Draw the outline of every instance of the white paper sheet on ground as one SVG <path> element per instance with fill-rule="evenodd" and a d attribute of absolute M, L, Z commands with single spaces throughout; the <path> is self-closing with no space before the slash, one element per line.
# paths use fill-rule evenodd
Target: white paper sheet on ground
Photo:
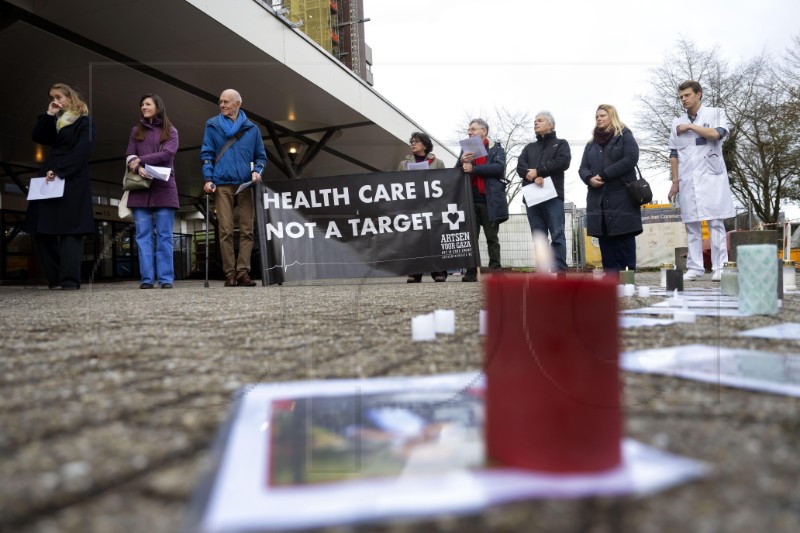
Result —
<path fill-rule="evenodd" d="M 778 339 L 795 340 L 800 340 L 800 324 L 796 323 L 785 323 L 781 324 L 748 330 L 739 333 L 739 335 L 744 336 Z"/>
<path fill-rule="evenodd" d="M 723 348 L 698 344 L 622 353 L 621 364 L 624 370 L 635 372 L 660 374 L 715 384 L 792 396 L 800 397 L 800 354 L 784 354 L 752 350 Z"/>
<path fill-rule="evenodd" d="M 697 316 L 742 317 L 739 313 L 738 309 L 724 308 L 693 308 L 691 309 Z M 626 310 L 621 312 L 625 314 L 642 315 L 672 315 L 675 309 L 680 309 L 683 307 L 673 307 L 650 307 Z"/>
<path fill-rule="evenodd" d="M 556 197 L 557 193 L 553 183 L 552 179 L 548 177 L 543 179 L 543 184 L 541 187 L 535 184 L 527 185 L 521 188 L 526 205 L 533 206 Z"/>
<path fill-rule="evenodd" d="M 702 294 L 715 293 L 720 294 L 719 288 L 689 287 L 684 286 L 684 290 L 681 294 L 693 294 L 698 295 Z M 670 294 L 674 291 L 666 291 L 666 289 L 661 287 L 652 287 L 651 294 L 655 295 L 659 295 Z"/>
<path fill-rule="evenodd" d="M 152 166 L 145 164 L 145 172 L 148 178 L 153 179 L 158 179 L 164 181 L 168 181 L 171 174 L 171 168 L 167 167 Z"/>
<path fill-rule="evenodd" d="M 429 168 L 429 163 L 426 161 L 423 161 L 419 162 L 411 162 L 407 163 L 407 170 L 428 170 Z"/>
<path fill-rule="evenodd" d="M 249 181 L 242 184 L 238 187 L 234 195 L 238 194 L 242 191 L 252 186 L 254 182 L 253 181 Z"/>
<path fill-rule="evenodd" d="M 30 180 L 27 198 L 27 201 L 49 199 L 63 197 L 65 183 L 62 178 L 57 178 L 49 182 L 47 181 L 46 177 L 35 177 Z"/>
<path fill-rule="evenodd" d="M 648 327 L 674 324 L 675 320 L 671 319 L 667 319 L 644 317 L 624 316 L 620 316 L 620 327 L 625 328 Z"/>
<path fill-rule="evenodd" d="M 375 521 L 476 511 L 487 505 L 528 498 L 569 498 L 593 495 L 646 495 L 707 474 L 710 467 L 697 461 L 668 454 L 628 439 L 623 442 L 623 465 L 611 471 L 587 475 L 556 475 L 509 469 L 455 468 L 449 471 L 378 478 L 364 478 L 313 484 L 293 484 L 277 487 L 266 477 L 270 467 L 272 433 L 278 430 L 269 426 L 276 405 L 293 405 L 291 409 L 284 407 L 284 416 L 290 416 L 294 406 L 313 398 L 315 410 L 326 401 L 339 402 L 354 396 L 369 398 L 412 394 L 422 398 L 437 394 L 451 400 L 446 409 L 460 405 L 458 398 L 483 387 L 481 374 L 467 373 L 441 376 L 355 380 L 333 380 L 286 383 L 262 384 L 247 390 L 232 413 L 232 419 L 220 435 L 219 466 L 212 485 L 197 494 L 195 500 L 201 507 L 195 508 L 193 530 L 207 532 L 309 528 L 367 521 Z M 472 403 L 482 407 L 480 396 L 472 394 Z"/>
<path fill-rule="evenodd" d="M 460 146 L 463 152 L 466 153 L 472 152 L 475 158 L 483 157 L 489 154 L 486 150 L 486 148 L 480 136 L 476 135 L 476 136 L 466 138 L 459 141 Z"/>
<path fill-rule="evenodd" d="M 682 301 L 686 302 L 687 307 L 692 308 L 710 308 L 714 307 L 732 309 L 738 309 L 738 299 L 727 299 L 708 297 L 704 298 L 688 297 L 683 297 Z M 652 307 L 676 307 L 670 302 L 667 300 L 652 304 Z"/>

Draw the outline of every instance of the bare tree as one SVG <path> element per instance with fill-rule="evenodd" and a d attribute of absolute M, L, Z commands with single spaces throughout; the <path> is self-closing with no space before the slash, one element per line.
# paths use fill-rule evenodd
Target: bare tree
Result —
<path fill-rule="evenodd" d="M 732 193 L 742 204 L 750 206 L 763 222 L 777 222 L 781 201 L 800 199 L 797 177 L 800 170 L 800 122 L 793 113 L 793 98 L 790 90 L 791 78 L 765 53 L 735 68 L 730 68 L 719 56 L 717 50 L 699 50 L 689 41 L 683 39 L 678 42 L 674 51 L 666 55 L 664 63 L 651 71 L 650 91 L 642 97 L 643 109 L 638 116 L 640 145 L 647 167 L 664 169 L 669 167 L 667 147 L 672 120 L 684 112 L 677 98 L 677 87 L 683 80 L 692 79 L 703 85 L 703 105 L 724 108 L 728 122 L 729 134 L 723 144 L 723 155 L 727 164 Z M 795 56 L 797 68 L 794 72 L 800 74 L 800 39 Z"/>
<path fill-rule="evenodd" d="M 765 53 L 741 67 L 740 88 L 727 103 L 727 109 L 731 119 L 729 123 L 730 133 L 723 146 L 723 153 L 728 170 L 732 192 L 743 204 L 752 206 L 756 215 L 765 222 L 776 222 L 782 200 L 798 200 L 796 178 L 800 165 L 800 154 L 797 148 L 800 132 L 797 121 L 791 119 L 787 113 L 788 94 L 782 90 L 778 74 L 774 64 Z"/>
<path fill-rule="evenodd" d="M 465 127 L 472 118 L 480 117 L 487 121 L 490 128 L 489 137 L 502 145 L 506 153 L 506 167 L 505 176 L 509 183 L 506 191 L 507 199 L 509 203 L 519 194 L 521 187 L 521 182 L 518 178 L 516 172 L 518 158 L 523 148 L 534 139 L 533 128 L 533 121 L 529 113 L 512 111 L 499 106 L 489 113 L 481 113 L 475 114 L 465 113 L 465 120 L 457 126 L 455 136 L 450 144 L 458 147 L 458 141 L 466 136 Z"/>
<path fill-rule="evenodd" d="M 644 167 L 661 170 L 669 167 L 669 153 L 667 148 L 672 120 L 681 115 L 684 111 L 677 96 L 679 84 L 686 80 L 697 80 L 703 87 L 703 103 L 708 106 L 722 107 L 734 89 L 735 78 L 730 72 L 727 63 L 721 59 L 716 48 L 709 50 L 700 50 L 692 42 L 683 38 L 678 40 L 674 49 L 666 54 L 663 63 L 650 71 L 650 91 L 641 97 L 642 109 L 637 115 L 637 138 L 642 156 L 639 161 Z"/>

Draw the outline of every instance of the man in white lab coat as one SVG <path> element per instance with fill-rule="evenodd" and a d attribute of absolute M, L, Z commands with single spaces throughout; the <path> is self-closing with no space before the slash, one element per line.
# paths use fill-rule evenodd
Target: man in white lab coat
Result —
<path fill-rule="evenodd" d="M 672 185 L 668 196 L 672 202 L 680 191 L 680 202 L 682 217 L 686 227 L 688 246 L 687 271 L 684 276 L 685 282 L 702 278 L 705 272 L 702 254 L 702 221 L 707 221 L 711 238 L 712 281 L 720 281 L 723 264 L 728 258 L 724 219 L 735 216 L 735 212 L 725 164 L 722 155 L 722 142 L 728 131 L 724 109 L 702 106 L 702 88 L 697 81 L 685 81 L 678 88 L 680 101 L 687 113 L 673 120 L 669 139 Z"/>

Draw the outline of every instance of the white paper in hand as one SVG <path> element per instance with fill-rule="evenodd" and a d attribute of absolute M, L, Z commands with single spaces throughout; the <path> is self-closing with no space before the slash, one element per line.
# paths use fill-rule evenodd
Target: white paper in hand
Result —
<path fill-rule="evenodd" d="M 145 167 L 145 171 L 147 178 L 152 179 L 159 179 L 163 181 L 168 181 L 171 174 L 171 168 L 167 167 L 150 166 L 146 164 Z"/>
<path fill-rule="evenodd" d="M 476 135 L 459 141 L 461 148 L 464 153 L 473 153 L 475 158 L 484 157 L 488 154 L 481 138 L 481 137 Z"/>
<path fill-rule="evenodd" d="M 407 170 L 428 170 L 429 168 L 429 164 L 427 161 L 423 161 L 418 163 L 416 162 L 409 162 L 407 165 Z"/>
<path fill-rule="evenodd" d="M 63 197 L 65 183 L 63 179 L 58 177 L 52 181 L 48 182 L 46 177 L 37 177 L 31 179 L 28 192 L 27 200 L 30 201 Z"/>
<path fill-rule="evenodd" d="M 522 192 L 527 206 L 533 206 L 553 198 L 557 197 L 557 193 L 551 178 L 543 178 L 543 185 L 540 187 L 534 183 L 522 187 Z"/>
<path fill-rule="evenodd" d="M 252 186 L 254 182 L 253 181 L 249 181 L 249 182 L 242 183 L 237 189 L 234 194 L 237 195 L 244 190 Z"/>

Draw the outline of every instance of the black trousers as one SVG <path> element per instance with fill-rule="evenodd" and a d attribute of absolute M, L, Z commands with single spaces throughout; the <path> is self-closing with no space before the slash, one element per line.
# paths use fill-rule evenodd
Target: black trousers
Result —
<path fill-rule="evenodd" d="M 636 270 L 636 243 L 634 234 L 626 234 L 618 236 L 602 236 L 598 238 L 601 254 L 603 267 L 605 271 L 618 271 L 625 270 L 626 266 L 629 270 Z"/>
<path fill-rule="evenodd" d="M 58 235 L 36 234 L 35 239 L 38 256 L 48 282 L 49 287 L 80 287 L 81 263 L 83 252 L 83 235 Z"/>

